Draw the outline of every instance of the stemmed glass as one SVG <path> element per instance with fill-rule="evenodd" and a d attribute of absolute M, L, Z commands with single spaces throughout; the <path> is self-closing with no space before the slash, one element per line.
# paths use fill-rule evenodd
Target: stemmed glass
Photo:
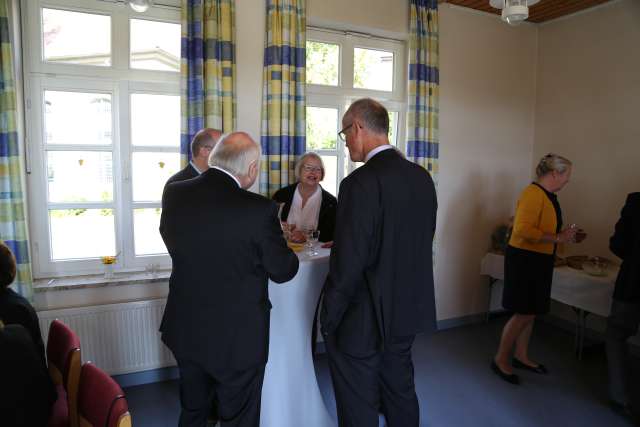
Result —
<path fill-rule="evenodd" d="M 308 255 L 310 256 L 314 256 L 318 255 L 318 253 L 316 249 L 316 245 L 319 239 L 320 231 L 311 229 L 312 230 L 306 230 L 306 239 L 307 237 L 306 245 L 308 249 Z"/>

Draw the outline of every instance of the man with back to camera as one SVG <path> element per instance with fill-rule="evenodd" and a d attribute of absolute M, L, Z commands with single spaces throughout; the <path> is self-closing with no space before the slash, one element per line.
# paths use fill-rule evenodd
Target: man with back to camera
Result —
<path fill-rule="evenodd" d="M 378 426 L 378 411 L 384 413 L 388 427 L 417 427 L 419 423 L 419 408 L 415 389 L 411 348 L 416 333 L 435 330 L 435 310 L 432 257 L 432 246 L 435 229 L 437 204 L 434 184 L 428 172 L 423 168 L 406 160 L 388 141 L 389 118 L 387 110 L 373 99 L 360 99 L 352 104 L 343 117 L 340 136 L 346 143 L 352 161 L 366 163 L 343 180 L 340 186 L 334 242 L 330 260 L 330 271 L 325 286 L 321 314 L 322 331 L 325 339 L 336 400 L 340 427 Z"/>
<path fill-rule="evenodd" d="M 177 360 L 180 373 L 180 391 L 181 405 L 180 426 L 205 426 L 212 400 L 217 403 L 221 426 L 259 427 L 261 391 L 268 350 L 269 321 L 271 305 L 268 298 L 268 280 L 283 284 L 293 278 L 298 271 L 298 258 L 287 246 L 281 231 L 275 202 L 245 190 L 254 183 L 259 170 L 260 148 L 247 133 L 235 132 L 221 138 L 210 157 L 210 169 L 194 179 L 169 184 L 164 195 L 161 222 L 161 233 L 173 262 L 169 294 L 161 326 L 162 338 Z"/>
<path fill-rule="evenodd" d="M 208 161 L 209 156 L 218 141 L 222 135 L 221 131 L 211 128 L 204 128 L 197 132 L 194 136 L 190 144 L 191 158 L 190 162 L 181 170 L 169 178 L 165 185 L 175 182 L 194 178 L 198 176 L 209 168 Z"/>
<path fill-rule="evenodd" d="M 623 260 L 615 285 L 610 315 L 607 320 L 606 343 L 609 378 L 609 395 L 613 408 L 630 418 L 636 425 L 640 425 L 640 416 L 636 401 L 634 406 L 630 400 L 630 393 L 629 386 L 631 381 L 630 358 L 627 340 L 638 332 L 638 327 L 640 323 L 640 192 L 629 194 L 618 221 L 613 235 L 610 239 L 610 250 Z"/>

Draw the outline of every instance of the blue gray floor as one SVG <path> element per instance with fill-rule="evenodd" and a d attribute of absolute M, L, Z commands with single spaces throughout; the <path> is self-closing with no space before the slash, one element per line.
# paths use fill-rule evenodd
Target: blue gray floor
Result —
<path fill-rule="evenodd" d="M 576 426 L 613 427 L 630 425 L 626 419 L 613 412 L 607 405 L 605 356 L 602 345 L 586 349 L 582 362 L 578 362 L 573 355 L 573 336 L 559 329 L 545 324 L 536 324 L 531 349 L 532 358 L 544 363 L 551 372 L 547 377 L 528 372 L 521 375 L 523 385 L 515 386 L 503 382 L 490 371 L 489 364 L 506 318 L 502 317 L 487 323 L 442 331 L 430 338 L 418 337 L 414 345 L 414 358 L 416 378 L 416 387 L 421 409 L 421 426 L 489 427 L 510 426 L 557 426 L 561 427 Z M 134 426 L 176 426 L 179 413 L 179 394 L 176 380 L 159 383 L 125 388 Z M 321 390 L 331 412 L 335 415 L 335 405 L 326 358 L 319 356 L 316 365 Z M 635 383 L 639 384 L 640 372 L 634 372 Z"/>

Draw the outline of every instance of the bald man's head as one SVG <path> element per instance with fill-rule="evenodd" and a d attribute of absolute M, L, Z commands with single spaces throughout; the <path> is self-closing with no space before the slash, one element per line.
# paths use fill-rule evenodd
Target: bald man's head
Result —
<path fill-rule="evenodd" d="M 220 138 L 209 159 L 209 167 L 218 167 L 225 170 L 238 178 L 243 188 L 249 188 L 254 183 L 258 173 L 261 150 L 259 145 L 252 139 L 250 135 L 244 132 L 233 132 Z"/>

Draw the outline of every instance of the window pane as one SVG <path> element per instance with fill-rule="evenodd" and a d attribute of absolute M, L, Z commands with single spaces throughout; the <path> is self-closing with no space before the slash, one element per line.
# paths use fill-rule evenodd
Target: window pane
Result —
<path fill-rule="evenodd" d="M 131 94 L 131 121 L 132 141 L 133 145 L 142 146 L 151 146 L 180 147 L 180 97 L 171 95 L 137 94 Z"/>
<path fill-rule="evenodd" d="M 329 192 L 335 196 L 337 195 L 337 156 L 321 156 L 324 165 L 325 171 L 325 175 L 323 180 L 321 183 L 322 188 Z"/>
<path fill-rule="evenodd" d="M 112 152 L 63 151 L 48 151 L 47 156 L 47 174 L 49 202 L 109 202 L 113 200 L 113 175 Z"/>
<path fill-rule="evenodd" d="M 149 209 L 134 209 L 134 234 L 135 254 L 140 255 L 167 254 L 166 248 L 159 232 L 161 208 L 151 208 Z"/>
<path fill-rule="evenodd" d="M 53 260 L 92 258 L 103 256 L 112 256 L 116 254 L 115 243 L 114 215 L 112 209 L 68 209 L 66 210 L 50 210 L 49 215 L 51 231 L 51 251 Z"/>
<path fill-rule="evenodd" d="M 172 175 L 179 171 L 180 154 L 175 153 L 134 152 L 132 164 L 133 192 L 133 197 L 134 201 L 160 201 L 162 196 L 162 190 L 168 178 Z"/>
<path fill-rule="evenodd" d="M 109 16 L 52 9 L 42 8 L 42 36 L 44 55 L 44 60 L 52 62 L 100 66 L 111 66 L 111 20 Z"/>
<path fill-rule="evenodd" d="M 392 91 L 393 87 L 393 67 L 394 55 L 390 52 L 370 49 L 354 48 L 354 87 L 366 89 L 386 91 Z"/>
<path fill-rule="evenodd" d="M 131 68 L 154 70 L 173 71 L 180 72 L 180 57 L 181 29 L 180 24 L 134 19 L 130 20 L 131 30 L 131 47 L 130 58 Z"/>
<path fill-rule="evenodd" d="M 307 148 L 314 150 L 323 149 L 336 149 L 337 134 L 338 110 L 332 108 L 306 107 L 306 128 Z"/>
<path fill-rule="evenodd" d="M 389 119 L 389 130 L 388 135 L 389 141 L 392 145 L 397 146 L 396 136 L 397 132 L 397 124 L 396 120 L 397 116 L 397 112 L 390 111 L 389 113 L 388 111 Z"/>
<path fill-rule="evenodd" d="M 108 145 L 112 144 L 111 95 L 104 93 L 89 93 L 54 91 L 47 90 L 44 95 L 45 123 L 46 144 L 71 144 Z"/>
<path fill-rule="evenodd" d="M 306 69 L 307 83 L 336 86 L 338 85 L 339 53 L 340 45 L 311 41 L 307 41 L 306 46 Z"/>

